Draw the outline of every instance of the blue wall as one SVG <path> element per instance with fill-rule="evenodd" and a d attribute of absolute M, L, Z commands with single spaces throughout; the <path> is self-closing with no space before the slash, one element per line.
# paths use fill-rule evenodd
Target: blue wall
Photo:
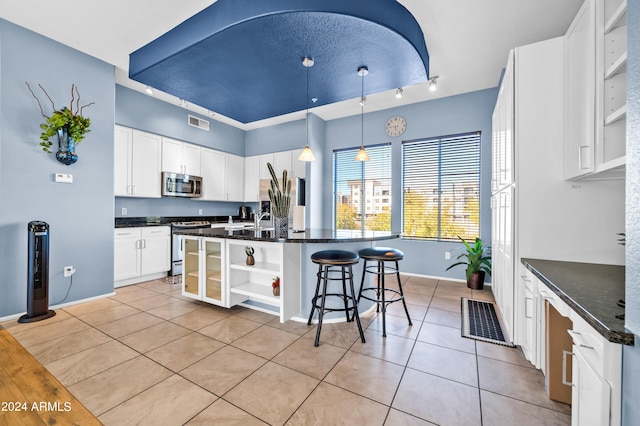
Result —
<path fill-rule="evenodd" d="M 0 111 L 0 199 L 2 204 L 0 219 L 0 318 L 25 312 L 27 279 L 27 223 L 34 220 L 42 220 L 50 224 L 50 307 L 63 299 L 72 280 L 62 277 L 63 266 L 73 265 L 77 270 L 66 302 L 112 293 L 113 289 L 113 170 L 114 70 L 112 66 L 6 21 L 0 19 Z M 69 104 L 71 84 L 77 84 L 84 104 L 95 100 L 95 105 L 85 109 L 84 114 L 92 119 L 91 131 L 76 150 L 80 161 L 69 167 L 57 162 L 54 155 L 43 153 L 39 146 L 40 125 L 44 120 L 36 102 L 27 89 L 25 81 L 36 87 L 39 83 L 44 86 L 58 108 Z M 54 173 L 69 173 L 73 175 L 73 184 L 54 183 Z M 42 92 L 37 92 L 49 116 L 52 110 Z"/>
<path fill-rule="evenodd" d="M 626 171 L 626 241 L 626 327 L 635 334 L 635 346 L 623 346 L 623 362 L 622 419 L 624 425 L 637 425 L 640 418 L 640 380 L 640 311 L 640 259 L 637 255 L 640 251 L 640 92 L 640 23 L 640 0 L 629 0 L 627 4 L 627 22 L 628 26 L 627 45 L 628 56 L 627 69 L 627 137 L 626 158 L 627 162 Z"/>
<path fill-rule="evenodd" d="M 498 92 L 496 88 L 368 113 L 364 117 L 364 144 L 371 145 L 392 142 L 392 230 L 401 231 L 401 222 L 402 140 L 410 140 L 475 131 L 482 131 L 481 164 L 481 238 L 490 243 L 491 238 L 490 182 L 491 176 L 491 119 Z M 461 244 L 457 243 L 426 241 L 404 239 L 392 242 L 394 246 L 404 251 L 405 255 L 402 266 L 403 272 L 460 279 L 464 279 L 464 268 L 445 270 L 453 261 L 444 259 L 444 252 L 454 250 L 454 257 L 461 252 Z M 361 139 L 361 119 L 359 115 L 326 122 L 325 160 L 323 166 L 323 227 L 331 228 L 333 223 L 332 160 L 331 151 L 348 147 L 358 147 Z M 385 128 L 386 120 L 396 115 L 404 117 L 407 122 L 407 131 L 399 138 L 391 138 L 386 135 Z"/>

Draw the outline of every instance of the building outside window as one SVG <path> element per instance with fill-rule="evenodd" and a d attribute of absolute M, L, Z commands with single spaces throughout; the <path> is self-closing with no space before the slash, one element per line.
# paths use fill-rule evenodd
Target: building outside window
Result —
<path fill-rule="evenodd" d="M 391 144 L 366 147 L 370 160 L 365 162 L 353 160 L 360 147 L 337 150 L 333 152 L 334 170 L 334 228 L 338 230 L 350 230 L 354 229 L 367 230 L 391 230 Z"/>

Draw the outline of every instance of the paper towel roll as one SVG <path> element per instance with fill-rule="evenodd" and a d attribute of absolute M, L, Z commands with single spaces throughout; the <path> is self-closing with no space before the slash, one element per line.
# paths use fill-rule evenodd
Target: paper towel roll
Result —
<path fill-rule="evenodd" d="M 294 206 L 293 215 L 293 231 L 305 231 L 305 206 Z"/>

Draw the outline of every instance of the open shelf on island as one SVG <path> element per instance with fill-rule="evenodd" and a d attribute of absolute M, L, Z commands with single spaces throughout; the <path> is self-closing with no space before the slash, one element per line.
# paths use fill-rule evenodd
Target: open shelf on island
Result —
<path fill-rule="evenodd" d="M 272 273 L 277 274 L 280 270 L 280 265 L 273 263 L 257 262 L 253 265 L 249 265 L 238 263 L 234 263 L 230 264 L 230 268 L 238 270 L 251 271 L 259 272 Z"/>
<path fill-rule="evenodd" d="M 273 296 L 273 291 L 271 286 L 249 282 L 245 282 L 234 286 L 230 288 L 231 293 L 239 294 L 253 298 L 251 299 L 259 300 L 265 303 L 276 306 L 280 306 L 280 297 Z"/>

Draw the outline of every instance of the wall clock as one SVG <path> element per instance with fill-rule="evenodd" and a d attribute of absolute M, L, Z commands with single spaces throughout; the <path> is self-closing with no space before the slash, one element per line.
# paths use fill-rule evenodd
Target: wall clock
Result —
<path fill-rule="evenodd" d="M 389 119 L 386 124 L 385 129 L 387 134 L 392 137 L 397 137 L 403 134 L 406 129 L 406 121 L 402 117 L 396 116 Z"/>

